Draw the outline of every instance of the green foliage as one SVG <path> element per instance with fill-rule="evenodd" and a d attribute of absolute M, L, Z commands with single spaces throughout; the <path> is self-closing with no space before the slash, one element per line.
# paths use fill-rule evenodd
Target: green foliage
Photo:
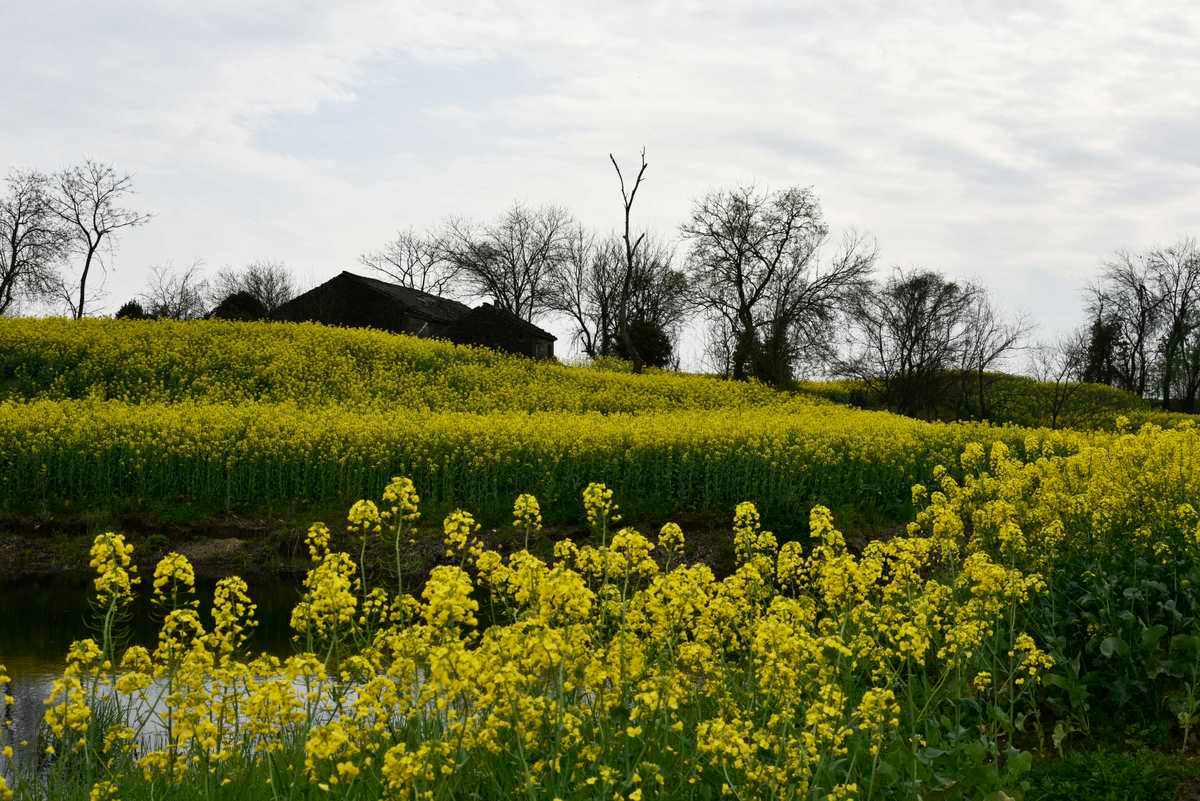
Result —
<path fill-rule="evenodd" d="M 1051 383 L 1039 382 L 1029 377 L 999 373 L 988 373 L 983 378 L 986 413 L 980 409 L 975 376 L 948 378 L 945 400 L 938 406 L 936 418 L 942 420 L 986 419 L 995 424 L 1034 427 L 1051 427 L 1056 392 L 1064 391 Z M 1147 422 L 1168 425 L 1188 419 L 1188 415 L 1154 410 L 1149 402 L 1123 390 L 1101 384 L 1075 384 L 1068 389 L 1057 420 L 1057 428 L 1113 430 L 1118 416 L 1123 416 L 1135 427 Z M 880 408 L 877 400 L 870 396 L 861 382 L 850 380 L 798 382 L 797 389 L 804 393 L 833 402 L 866 408 Z"/>
<path fill-rule="evenodd" d="M 1115 753 L 1107 751 L 1073 752 L 1060 759 L 1053 758 L 1036 761 L 1028 777 L 1025 801 L 1168 801 L 1195 797 L 1195 789 L 1190 796 L 1179 795 L 1181 784 L 1200 782 L 1200 763 L 1197 759 L 1151 751 L 1138 751 L 1131 753 Z"/>
<path fill-rule="evenodd" d="M 651 321 L 636 320 L 629 323 L 629 336 L 635 349 L 645 365 L 650 367 L 663 368 L 670 366 L 674 357 L 674 346 L 669 337 L 661 326 Z M 618 338 L 615 348 L 617 356 L 624 359 L 632 359 L 631 354 L 627 353 L 623 340 Z"/>
<path fill-rule="evenodd" d="M 391 475 L 410 475 L 435 507 L 470 506 L 490 521 L 504 515 L 510 496 L 532 490 L 544 503 L 548 520 L 572 519 L 579 490 L 596 475 L 629 497 L 629 513 L 663 518 L 677 512 L 701 514 L 720 512 L 741 500 L 752 497 L 774 516 L 803 516 L 812 504 L 865 507 L 894 523 L 910 512 L 909 488 L 937 464 L 953 464 L 966 441 L 1002 439 L 1020 453 L 1030 432 L 989 428 L 975 424 L 926 424 L 892 415 L 831 407 L 803 414 L 769 410 L 740 411 L 735 421 L 723 411 L 627 415 L 406 413 L 264 404 L 129 404 L 113 401 L 40 401 L 0 405 L 0 495 L 0 512 L 35 514 L 60 510 L 60 499 L 126 512 L 157 504 L 257 513 L 316 506 L 378 493 Z M 1075 435 L 1044 434 L 1061 451 L 1074 449 Z"/>
<path fill-rule="evenodd" d="M 136 300 L 130 300 L 121 306 L 115 314 L 114 318 L 120 320 L 124 319 L 133 320 L 144 320 L 150 317 L 144 310 L 140 302 Z"/>

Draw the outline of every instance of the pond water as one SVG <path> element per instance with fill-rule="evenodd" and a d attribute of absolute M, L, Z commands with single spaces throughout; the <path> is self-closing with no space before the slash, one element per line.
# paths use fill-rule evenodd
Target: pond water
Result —
<path fill-rule="evenodd" d="M 12 682 L 10 692 L 15 702 L 9 711 L 15 741 L 34 741 L 51 683 L 62 671 L 66 651 L 72 641 L 93 635 L 91 608 L 88 601 L 92 587 L 89 576 L 81 576 L 23 580 L 0 584 L 0 665 L 5 665 Z M 290 653 L 290 613 L 299 595 L 299 577 L 267 577 L 247 579 L 250 597 L 258 605 L 257 616 L 259 623 L 248 646 L 252 653 L 263 651 L 281 655 Z M 129 626 L 131 642 L 153 647 L 157 632 L 157 619 L 143 593 L 133 608 L 133 618 Z M 205 624 L 210 624 L 209 607 L 215 580 L 197 579 L 197 591 Z"/>

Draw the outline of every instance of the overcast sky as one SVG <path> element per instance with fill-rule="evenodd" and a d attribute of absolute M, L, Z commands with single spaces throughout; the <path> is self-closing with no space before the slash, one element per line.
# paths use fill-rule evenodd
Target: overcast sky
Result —
<path fill-rule="evenodd" d="M 156 214 L 152 224 L 124 235 L 108 279 L 108 310 L 139 292 L 153 264 L 202 260 L 210 270 L 259 258 L 282 259 L 308 284 L 325 280 L 386 240 L 397 227 L 434 225 L 450 214 L 491 217 L 514 200 L 559 203 L 602 232 L 616 228 L 621 210 L 607 152 L 632 162 L 644 144 L 650 166 L 635 212 L 642 223 L 674 238 L 693 198 L 713 188 L 752 182 L 764 188 L 813 185 L 833 229 L 862 228 L 878 238 L 883 265 L 928 266 L 986 283 L 1005 307 L 1030 313 L 1046 337 L 1079 321 L 1080 289 L 1113 249 L 1143 247 L 1200 232 L 1200 6 L 1194 3 L 976 2 L 770 4 L 727 2 L 322 2 L 230 0 L 159 2 L 7 0 L 0 8 L 5 43 L 0 92 L 0 166 L 59 167 L 88 155 L 135 174 L 136 206 Z"/>

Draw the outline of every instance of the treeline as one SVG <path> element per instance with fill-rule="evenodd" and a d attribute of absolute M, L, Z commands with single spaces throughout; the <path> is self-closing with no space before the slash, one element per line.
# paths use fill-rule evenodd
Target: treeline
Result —
<path fill-rule="evenodd" d="M 569 322 L 574 343 L 590 358 L 613 356 L 630 361 L 634 368 L 674 366 L 683 333 L 703 327 L 703 354 L 709 370 L 734 379 L 756 379 L 774 386 L 787 386 L 799 375 L 818 374 L 856 377 L 881 404 L 925 417 L 952 391 L 984 408 L 990 371 L 1023 344 L 1031 326 L 1022 318 L 1005 318 L 981 285 L 953 281 L 932 270 L 894 270 L 884 277 L 876 276 L 877 250 L 871 237 L 853 230 L 835 241 L 812 188 L 794 187 L 773 191 L 744 187 L 715 190 L 695 200 L 675 239 L 635 230 L 631 218 L 648 168 L 644 156 L 630 181 L 611 156 L 620 192 L 620 229 L 607 237 L 586 228 L 561 207 L 514 205 L 490 223 L 455 219 L 425 231 L 404 230 L 382 248 L 361 257 L 362 263 L 397 283 L 440 294 L 484 296 L 526 320 L 553 313 Z"/>
<path fill-rule="evenodd" d="M 1090 321 L 1077 340 L 1079 370 L 1083 380 L 1111 385 L 1159 402 L 1162 408 L 1196 412 L 1200 398 L 1200 249 L 1194 239 L 1186 238 L 1170 246 L 1137 253 L 1119 252 L 1105 265 L 1100 279 L 1088 290 L 1087 310 Z"/>
<path fill-rule="evenodd" d="M 12 170 L 5 181 L 5 191 L 0 197 L 0 315 L 14 312 L 23 302 L 51 302 L 66 309 L 77 320 L 87 315 L 99 293 L 108 264 L 115 251 L 117 236 L 125 229 L 141 226 L 150 220 L 152 215 L 125 207 L 133 192 L 131 175 L 118 172 L 112 165 L 90 160 L 50 173 L 32 169 Z"/>
<path fill-rule="evenodd" d="M 181 269 L 168 264 L 152 267 L 149 283 L 141 294 L 120 307 L 115 316 L 120 319 L 159 319 L 188 320 L 212 317 L 221 319 L 249 321 L 267 319 L 275 309 L 293 298 L 297 293 L 298 286 L 292 274 L 283 262 L 272 260 L 255 260 L 239 268 L 231 267 L 221 268 L 211 280 L 206 276 L 199 261 Z"/>
<path fill-rule="evenodd" d="M 998 310 L 983 285 L 953 280 L 936 270 L 895 268 L 880 274 L 874 240 L 856 230 L 834 239 L 817 196 L 811 187 L 717 189 L 695 200 L 675 236 L 640 230 L 634 212 L 649 169 L 643 152 L 636 174 L 625 174 L 614 156 L 616 231 L 606 235 L 586 227 L 560 206 L 514 204 L 492 221 L 453 218 L 427 229 L 408 228 L 358 261 L 384 279 L 425 292 L 465 300 L 483 298 L 529 321 L 555 316 L 568 323 L 574 344 L 589 358 L 619 357 L 634 367 L 676 367 L 682 336 L 702 329 L 705 367 L 724 376 L 786 387 L 798 376 L 819 375 L 855 378 L 868 402 L 917 416 L 989 416 L 987 388 L 996 370 L 1020 351 L 1028 354 L 1028 372 L 1056 386 L 1056 406 L 1064 405 L 1079 382 L 1105 383 L 1160 402 L 1165 407 L 1196 411 L 1200 383 L 1200 254 L 1193 240 L 1139 254 L 1117 254 L 1087 293 L 1088 325 L 1053 343 L 1030 343 L 1031 322 Z M 96 266 L 102 270 L 120 229 L 144 224 L 150 216 L 123 207 L 132 191 L 131 179 L 109 166 L 89 161 L 52 175 L 29 171 L 13 172 L 0 205 L 0 313 L 10 312 L 22 299 L 58 299 L 77 318 L 91 307 Z M 153 268 L 147 288 L 118 316 L 263 318 L 299 289 L 284 265 L 266 260 L 206 277 L 199 266 Z"/>

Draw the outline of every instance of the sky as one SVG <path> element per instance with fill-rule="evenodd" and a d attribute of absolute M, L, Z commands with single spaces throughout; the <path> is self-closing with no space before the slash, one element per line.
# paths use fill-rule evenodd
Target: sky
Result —
<path fill-rule="evenodd" d="M 715 189 L 750 184 L 766 189 L 813 186 L 834 234 L 853 227 L 876 238 L 883 272 L 894 266 L 931 268 L 987 285 L 1002 308 L 1029 315 L 1047 339 L 1081 322 L 1081 291 L 1114 250 L 1147 248 L 1200 232 L 1200 5 L 1190 2 L 667 2 L 438 2 L 194 0 L 77 2 L 12 0 L 0 6 L 0 30 L 7 31 L 0 94 L 0 166 L 53 170 L 90 156 L 134 175 L 136 208 L 154 213 L 152 223 L 122 235 L 108 271 L 104 307 L 110 312 L 143 289 L 153 265 L 203 263 L 209 271 L 258 259 L 281 259 L 309 286 L 355 266 L 360 253 L 380 247 L 398 228 L 434 226 L 452 215 L 491 219 L 513 202 L 560 204 L 601 233 L 619 228 L 622 209 L 608 153 L 631 166 L 644 146 L 649 165 L 633 222 L 674 239 L 695 198 Z M 551 319 L 546 326 L 565 338 L 566 328 Z"/>

